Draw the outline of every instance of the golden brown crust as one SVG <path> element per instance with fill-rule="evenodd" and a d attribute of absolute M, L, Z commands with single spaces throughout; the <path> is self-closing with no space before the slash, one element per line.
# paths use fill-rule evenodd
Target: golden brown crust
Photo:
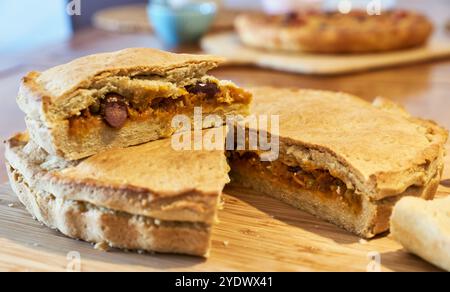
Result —
<path fill-rule="evenodd" d="M 359 191 L 375 200 L 398 195 L 413 185 L 422 186 L 428 183 L 441 165 L 444 153 L 444 145 L 449 133 L 434 123 L 413 118 L 402 113 L 397 114 L 376 107 L 356 97 L 347 94 L 323 91 L 267 88 L 255 88 L 253 91 L 254 97 L 253 113 L 279 115 L 280 121 L 280 138 L 283 150 L 298 160 L 311 160 L 319 166 L 339 175 L 341 179 L 356 186 Z"/>
<path fill-rule="evenodd" d="M 386 11 L 379 15 L 369 16 L 365 11 L 355 11 L 349 14 L 307 11 L 286 16 L 277 16 L 246 14 L 239 16 L 234 23 L 242 41 L 247 45 L 270 50 L 300 52 L 325 53 L 363 53 L 389 51 L 414 47 L 425 44 L 433 30 L 433 24 L 424 16 L 412 11 L 395 10 L 393 11 Z"/>
<path fill-rule="evenodd" d="M 61 196 L 65 200 L 85 201 L 96 205 L 115 210 L 152 217 L 163 220 L 201 222 L 211 223 L 215 221 L 217 203 L 223 187 L 229 180 L 227 174 L 229 170 L 223 151 L 175 151 L 171 145 L 171 139 L 161 140 L 134 147 L 122 149 L 112 149 L 82 161 L 68 162 L 49 155 L 32 142 L 28 144 L 28 137 L 24 134 L 20 134 L 8 141 L 6 147 L 6 160 L 23 175 L 33 189 L 38 189 Z"/>
<path fill-rule="evenodd" d="M 75 90 L 82 88 L 87 88 L 97 80 L 113 76 L 159 75 L 165 77 L 178 71 L 174 77 L 182 78 L 194 74 L 199 74 L 203 75 L 209 70 L 217 66 L 224 61 L 221 57 L 202 55 L 176 54 L 149 48 L 131 48 L 115 52 L 98 54 L 83 57 L 66 64 L 54 67 L 44 72 L 30 72 L 23 80 L 22 89 L 27 91 L 36 100 L 46 100 L 51 103 L 55 103 L 58 99 L 63 99 L 68 96 Z"/>

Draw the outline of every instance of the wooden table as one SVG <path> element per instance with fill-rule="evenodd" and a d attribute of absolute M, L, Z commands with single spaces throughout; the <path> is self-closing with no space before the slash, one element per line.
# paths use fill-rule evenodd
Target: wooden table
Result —
<path fill-rule="evenodd" d="M 230 79 L 243 86 L 252 86 L 265 85 L 325 89 L 349 92 L 370 100 L 378 96 L 386 96 L 403 105 L 414 115 L 434 120 L 450 129 L 450 59 L 432 62 L 396 68 L 335 77 L 312 77 L 272 71 L 249 67 L 226 67 L 215 70 L 211 73 L 222 79 Z M 15 97 L 20 79 L 27 71 L 44 69 L 80 56 L 102 51 L 110 51 L 127 47 L 141 46 L 163 48 L 158 40 L 147 34 L 116 34 L 93 29 L 78 32 L 71 40 L 30 54 L 12 57 L 0 56 L 0 86 L 1 90 L 0 125 L 0 139 L 4 140 L 12 134 L 25 129 L 23 115 L 15 103 Z M 438 0 L 436 1 L 403 1 L 415 6 L 420 6 L 434 17 L 439 26 L 443 29 L 449 7 L 448 0 Z M 251 212 L 270 214 L 271 210 L 264 206 L 258 197 L 246 194 L 237 199 L 228 196 L 229 200 L 238 200 L 230 207 L 235 214 L 243 206 L 259 206 Z M 200 262 L 182 259 L 174 261 L 182 268 L 190 270 L 191 264 L 198 270 L 208 266 Z M 394 254 L 390 259 L 390 270 L 408 270 L 408 264 L 395 264 L 395 259 L 403 259 L 406 253 Z M 15 233 L 9 232 L 4 225 L 0 230 L 1 246 L 8 246 L 14 248 L 10 237 Z M 410 262 L 415 264 L 413 270 L 430 270 L 432 267 L 415 258 L 407 258 L 406 263 Z M 350 243 L 344 243 L 352 250 L 357 243 L 357 239 L 344 236 L 345 240 L 351 238 Z M 0 263 L 0 269 L 10 269 L 18 266 L 7 266 L 8 260 L 4 258 Z M 4 168 L 0 167 L 0 182 L 7 181 Z M 215 240 L 214 245 L 219 247 L 226 238 L 222 236 Z M 40 226 L 29 226 L 28 231 L 37 234 Z M 42 263 L 41 270 L 46 270 L 54 268 L 51 264 Z M 9 197 L 0 197 L 0 205 L 4 207 L 3 203 L 13 199 Z M 286 216 L 297 210 L 287 209 L 279 216 Z M 14 224 L 14 218 L 10 223 L 14 230 L 20 230 L 20 224 Z M 196 50 L 195 46 L 181 50 L 192 52 Z M 446 169 L 444 177 L 450 179 L 450 170 Z M 133 254 L 129 261 L 141 262 Z M 28 249 L 22 249 L 21 252 L 30 252 L 34 249 L 28 245 Z M 22 210 L 18 216 L 23 219 L 27 216 Z M 292 222 L 287 219 L 286 224 L 297 225 L 298 221 Z M 118 255 L 112 261 L 119 261 L 124 255 Z M 310 224 L 321 224 L 308 217 Z M 229 263 L 228 268 L 237 269 L 236 265 Z M 27 269 L 28 265 L 22 262 L 21 269 Z M 371 247 L 360 248 L 358 252 L 362 252 Z M 113 262 L 109 269 L 114 269 L 117 263 Z M 295 265 L 290 264 L 289 270 L 295 270 Z M 4 163 L 3 155 L 0 155 L 0 164 Z M 122 266 L 123 269 L 132 269 L 133 266 Z M 10 216 L 2 207 L 3 215 Z M 65 255 L 59 252 L 58 256 L 64 259 Z M 176 265 L 170 265 L 170 269 L 177 269 Z M 90 267 L 94 270 L 96 266 L 94 262 Z M 332 228 L 327 223 L 323 228 Z M 234 216 L 232 220 L 243 220 Z M 381 239 L 381 247 L 386 239 Z M 351 269 L 350 265 L 341 269 Z M 341 237 L 331 238 L 335 241 Z M 277 207 L 281 204 L 273 202 Z M 36 255 L 41 252 L 37 248 Z M 96 259 L 100 256 L 96 255 L 92 259 Z M 3 154 L 3 144 L 0 149 Z M 442 194 L 449 194 L 448 190 Z M 274 268 L 278 264 L 273 262 Z M 151 269 L 158 269 L 155 265 Z M 4 186 L 1 190 L 6 192 Z M 51 249 L 45 251 L 52 253 Z M 60 237 L 55 235 L 55 240 Z M 18 257 L 12 257 L 17 261 Z"/>

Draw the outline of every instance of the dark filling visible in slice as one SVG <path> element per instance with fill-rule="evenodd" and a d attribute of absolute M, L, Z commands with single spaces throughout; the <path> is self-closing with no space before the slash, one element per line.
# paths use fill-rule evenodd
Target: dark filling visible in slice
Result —
<path fill-rule="evenodd" d="M 329 171 L 321 169 L 310 169 L 306 170 L 299 166 L 289 166 L 280 161 L 267 162 L 261 161 L 258 155 L 253 152 L 230 152 L 229 156 L 232 164 L 233 165 L 239 164 L 248 169 L 249 167 L 252 171 L 260 173 L 266 177 L 275 179 L 291 186 L 313 191 L 327 199 L 337 199 L 341 200 L 356 212 L 360 211 L 362 207 L 361 198 L 354 190 L 347 188 L 346 184 L 341 180 L 331 175 Z"/>
<path fill-rule="evenodd" d="M 220 89 L 217 84 L 209 82 L 210 83 L 198 83 L 194 85 L 187 86 L 186 89 L 189 93 L 194 94 L 204 94 L 206 99 L 212 99 L 216 97 L 220 92 Z"/>
<path fill-rule="evenodd" d="M 88 130 L 93 123 L 103 120 L 106 124 L 115 129 L 121 129 L 129 119 L 135 120 L 148 118 L 150 115 L 175 114 L 179 108 L 190 108 L 195 106 L 229 104 L 235 102 L 247 104 L 250 99 L 250 94 L 238 88 L 227 88 L 222 90 L 217 83 L 209 82 L 204 83 L 198 82 L 197 84 L 186 86 L 184 89 L 187 94 L 173 98 L 171 97 L 158 98 L 136 102 L 132 98 L 128 98 L 115 93 L 109 93 L 105 97 L 98 100 L 97 103 L 82 111 L 80 115 L 69 118 L 71 134 L 78 134 Z M 229 100 L 227 96 L 231 96 L 233 100 Z"/>

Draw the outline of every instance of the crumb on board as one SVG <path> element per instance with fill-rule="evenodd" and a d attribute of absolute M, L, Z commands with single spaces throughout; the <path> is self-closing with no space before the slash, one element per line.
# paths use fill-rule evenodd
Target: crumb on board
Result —
<path fill-rule="evenodd" d="M 364 239 L 360 239 L 359 242 L 360 244 L 364 245 L 368 244 L 368 241 Z"/>
<path fill-rule="evenodd" d="M 109 249 L 109 245 L 105 242 L 99 242 L 94 245 L 94 249 L 97 250 L 104 251 L 108 251 Z"/>
<path fill-rule="evenodd" d="M 9 209 L 10 208 L 14 207 L 14 204 L 10 203 L 11 204 L 8 204 Z"/>
<path fill-rule="evenodd" d="M 218 204 L 218 209 L 220 210 L 224 210 L 225 206 L 225 204 L 224 200 L 221 200 Z"/>
<path fill-rule="evenodd" d="M 229 241 L 223 241 L 223 244 L 226 248 L 229 244 Z"/>

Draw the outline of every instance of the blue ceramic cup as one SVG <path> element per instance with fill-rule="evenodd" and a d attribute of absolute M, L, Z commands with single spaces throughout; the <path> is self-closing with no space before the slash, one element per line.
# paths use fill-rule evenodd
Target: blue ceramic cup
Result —
<path fill-rule="evenodd" d="M 155 1 L 153 3 L 149 4 L 147 10 L 150 21 L 158 37 L 162 39 L 165 44 L 171 46 L 176 46 L 185 43 L 190 43 L 198 41 L 209 29 L 216 15 L 217 7 L 215 3 L 209 2 L 187 4 L 180 7 L 172 7 L 166 4 L 162 4 Z"/>

